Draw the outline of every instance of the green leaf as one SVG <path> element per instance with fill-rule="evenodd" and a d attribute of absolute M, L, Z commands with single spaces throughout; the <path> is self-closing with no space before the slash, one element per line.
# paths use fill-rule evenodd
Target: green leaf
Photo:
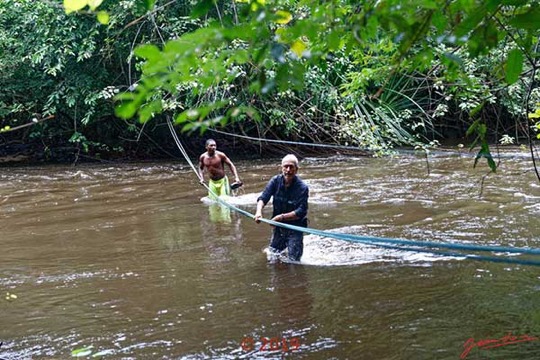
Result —
<path fill-rule="evenodd" d="M 231 108 L 227 112 L 227 117 L 231 119 L 233 121 L 238 118 L 242 118 L 241 114 L 242 115 L 246 115 L 252 119 L 257 122 L 260 122 L 261 118 L 259 113 L 258 113 L 256 109 L 250 106 L 240 105 L 241 106 Z"/>
<path fill-rule="evenodd" d="M 206 128 L 202 126 L 202 123 L 198 122 L 192 122 L 185 124 L 182 128 L 182 132 L 193 132 L 198 129 L 200 128 L 201 132 L 202 134 Z"/>
<path fill-rule="evenodd" d="M 530 1 L 528 0 L 501 0 L 501 5 L 519 6 L 521 6 L 526 4 Z"/>
<path fill-rule="evenodd" d="M 438 11 L 433 14 L 432 21 L 432 23 L 440 33 L 441 33 L 445 30 L 448 23 L 447 17 L 442 13 L 442 12 Z"/>
<path fill-rule="evenodd" d="M 525 13 L 516 15 L 511 19 L 509 21 L 510 25 L 520 29 L 525 29 L 536 30 L 540 29 L 540 8 L 536 7 L 532 7 Z"/>
<path fill-rule="evenodd" d="M 486 22 L 477 27 L 472 33 L 468 42 L 468 46 L 470 53 L 474 56 L 481 54 L 487 53 L 488 50 L 496 46 L 499 40 L 499 32 L 497 27 L 493 21 L 486 21 Z"/>
<path fill-rule="evenodd" d="M 148 11 L 149 11 L 153 9 L 154 5 L 156 0 L 146 0 L 144 1 L 147 12 Z"/>
<path fill-rule="evenodd" d="M 485 5 L 488 12 L 492 13 L 496 11 L 500 5 L 501 0 L 486 0 L 488 1 L 484 1 L 484 5 Z"/>
<path fill-rule="evenodd" d="M 481 103 L 478 105 L 470 111 L 470 116 L 474 118 L 478 112 L 479 113 L 483 108 L 484 104 L 482 103 Z M 479 128 L 482 125 L 486 126 L 484 124 L 480 124 L 479 122 Z"/>
<path fill-rule="evenodd" d="M 454 53 L 448 52 L 444 52 L 443 55 L 446 60 L 447 64 L 453 64 L 459 67 L 463 66 L 464 64 L 464 60 L 458 55 Z"/>
<path fill-rule="evenodd" d="M 493 172 L 495 173 L 497 169 L 497 166 L 495 162 L 490 153 L 489 155 L 491 155 L 487 158 L 488 164 L 488 165 L 492 171 Z"/>
<path fill-rule="evenodd" d="M 162 108 L 162 104 L 161 100 L 155 100 L 142 106 L 139 110 L 139 122 L 144 123 L 151 119 L 154 115 L 161 112 Z"/>
<path fill-rule="evenodd" d="M 415 1 L 415 3 L 416 5 L 425 9 L 436 9 L 441 6 L 436 2 L 438 1 L 430 0 L 424 0 L 420 1 Z"/>
<path fill-rule="evenodd" d="M 228 104 L 228 101 L 222 100 L 224 101 L 217 101 L 213 103 L 208 103 L 204 106 L 199 106 L 201 107 L 187 109 L 178 115 L 175 119 L 175 124 L 179 124 L 188 122 L 202 122 L 208 115 L 208 114 L 225 106 Z M 190 128 L 194 126 L 195 125 L 190 125 Z"/>
<path fill-rule="evenodd" d="M 523 55 L 521 51 L 517 49 L 514 49 L 510 51 L 507 59 L 506 66 L 505 79 L 508 84 L 513 84 L 518 80 L 521 73 L 523 69 Z"/>
<path fill-rule="evenodd" d="M 122 92 L 116 95 L 115 98 L 117 100 L 131 101 L 132 100 L 135 98 L 135 94 L 131 92 L 125 91 L 127 92 Z"/>
<path fill-rule="evenodd" d="M 176 124 L 180 124 L 186 122 L 187 120 L 187 111 L 185 111 L 176 116 L 174 123 Z"/>
<path fill-rule="evenodd" d="M 214 6 L 214 1 L 212 0 L 200 0 L 198 1 L 197 1 L 195 6 L 192 10 L 191 15 L 192 17 L 197 18 L 205 16 Z"/>
<path fill-rule="evenodd" d="M 137 110 L 137 106 L 135 102 L 129 101 L 131 102 L 125 102 L 115 107 L 115 115 L 123 119 L 127 119 L 131 118 L 136 114 Z"/>
<path fill-rule="evenodd" d="M 328 48 L 330 51 L 334 51 L 340 48 L 341 44 L 341 33 L 337 31 L 331 31 L 327 38 L 327 44 Z"/>
<path fill-rule="evenodd" d="M 484 6 L 480 6 L 477 10 L 472 12 L 467 18 L 458 25 L 455 31 L 456 36 L 460 37 L 466 35 L 478 25 L 483 20 L 485 16 L 487 11 Z"/>
<path fill-rule="evenodd" d="M 238 49 L 232 54 L 231 59 L 231 60 L 237 64 L 243 64 L 247 63 L 250 59 L 250 57 L 249 52 L 244 49 Z"/>
<path fill-rule="evenodd" d="M 474 164 L 473 167 L 476 167 L 478 160 L 482 158 L 486 158 L 489 167 L 490 167 L 491 171 L 495 173 L 497 168 L 497 166 L 489 149 L 489 146 L 485 140 L 482 143 L 481 148 L 477 154 L 475 158 Z"/>
<path fill-rule="evenodd" d="M 137 47 L 134 52 L 136 56 L 146 59 L 150 61 L 156 61 L 160 59 L 162 55 L 162 54 L 158 47 L 154 45 L 146 44 L 147 45 L 142 45 Z"/>
<path fill-rule="evenodd" d="M 473 134 L 476 130 L 476 129 L 480 123 L 480 120 L 476 120 L 470 125 L 466 132 L 466 136 L 469 136 Z"/>

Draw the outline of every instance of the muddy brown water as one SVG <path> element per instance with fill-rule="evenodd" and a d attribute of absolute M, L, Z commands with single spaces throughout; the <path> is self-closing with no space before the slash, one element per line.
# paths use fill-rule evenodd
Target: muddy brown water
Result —
<path fill-rule="evenodd" d="M 83 358 L 124 359 L 453 359 L 540 359 L 540 266 L 483 261 L 381 248 L 306 234 L 303 264 L 269 263 L 264 252 L 272 228 L 229 209 L 201 200 L 206 194 L 187 164 L 171 163 L 0 168 L 0 270 L 0 359 L 67 359 L 76 354 Z M 346 157 L 304 158 L 299 174 L 310 186 L 309 218 L 311 228 L 379 237 L 489 245 L 540 247 L 540 188 L 527 155 L 516 151 L 503 158 L 497 174 L 488 174 L 484 164 L 474 169 L 471 157 L 433 156 L 427 169 L 425 159 L 409 156 L 381 159 Z M 253 214 L 256 198 L 268 179 L 279 171 L 278 160 L 235 162 L 245 184 L 230 203 Z M 486 350 L 486 340 L 496 341 L 498 346 Z"/>

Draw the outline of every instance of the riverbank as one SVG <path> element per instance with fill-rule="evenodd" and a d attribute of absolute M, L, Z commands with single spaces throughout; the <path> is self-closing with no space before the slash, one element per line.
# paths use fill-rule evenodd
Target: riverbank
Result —
<path fill-rule="evenodd" d="M 63 164 L 94 163 L 99 162 L 110 163 L 158 161 L 174 159 L 183 160 L 183 155 L 172 139 L 165 142 L 148 139 L 143 139 L 129 147 L 120 149 L 91 149 L 84 151 L 81 147 L 68 144 L 50 145 L 45 146 L 40 142 L 25 144 L 0 144 L 0 166 L 9 166 L 43 164 Z M 302 156 L 320 156 L 343 155 L 370 156 L 370 152 L 350 146 L 311 144 L 286 140 L 273 140 L 257 142 L 251 139 L 240 138 L 207 133 L 209 136 L 184 138 L 180 140 L 187 154 L 193 159 L 197 159 L 199 155 L 205 151 L 205 143 L 208 138 L 212 138 L 216 140 L 219 149 L 233 159 L 245 160 L 254 159 L 280 157 L 287 153 L 292 153 Z"/>
<path fill-rule="evenodd" d="M 170 135 L 167 137 L 162 135 L 154 137 L 142 137 L 137 141 L 127 142 L 124 147 L 110 148 L 104 145 L 93 147 L 84 148 L 78 144 L 65 143 L 59 144 L 44 144 L 41 140 L 25 144 L 15 143 L 0 144 L 0 166 L 36 165 L 45 164 L 111 163 L 118 163 L 141 162 L 171 160 L 183 160 L 184 156 Z M 234 160 L 244 160 L 270 158 L 278 158 L 288 153 L 293 153 L 300 157 L 344 155 L 355 156 L 373 156 L 373 152 L 358 147 L 341 145 L 307 143 L 301 140 L 281 140 L 271 139 L 259 141 L 255 138 L 239 135 L 223 133 L 208 132 L 203 136 L 180 137 L 180 141 L 185 151 L 191 159 L 197 159 L 199 155 L 205 151 L 205 143 L 207 139 L 212 138 L 216 140 L 219 150 L 225 153 Z M 458 156 L 476 157 L 479 149 L 470 149 L 468 145 L 454 142 L 431 149 L 430 156 L 454 154 Z M 494 158 L 505 157 L 505 153 L 510 152 L 514 157 L 517 151 L 530 158 L 530 151 L 528 146 L 490 144 L 491 151 Z M 395 149 L 396 154 L 407 155 L 425 155 L 421 150 L 410 148 Z"/>

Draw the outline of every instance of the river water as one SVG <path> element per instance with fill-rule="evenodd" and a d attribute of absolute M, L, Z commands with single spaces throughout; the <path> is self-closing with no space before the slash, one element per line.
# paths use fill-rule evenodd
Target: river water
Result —
<path fill-rule="evenodd" d="M 187 163 L 171 163 L 117 165 L 44 166 L 0 169 L 0 264 L 0 359 L 66 359 L 72 357 L 114 359 L 460 359 L 540 359 L 540 267 L 374 247 L 306 234 L 302 265 L 268 261 L 264 252 L 272 229 L 235 211 L 203 201 L 206 193 Z M 540 239 L 540 187 L 528 157 L 517 150 L 502 158 L 497 174 L 489 174 L 483 162 L 475 169 L 471 157 L 439 155 L 428 160 L 410 155 L 393 158 L 327 157 L 302 159 L 299 175 L 310 185 L 309 227 L 322 230 L 378 237 L 486 245 L 539 247 Z M 235 162 L 245 184 L 230 202 L 237 207 L 254 214 L 255 200 L 269 178 L 280 170 L 278 160 Z M 486 348 L 489 339 L 498 347 Z"/>

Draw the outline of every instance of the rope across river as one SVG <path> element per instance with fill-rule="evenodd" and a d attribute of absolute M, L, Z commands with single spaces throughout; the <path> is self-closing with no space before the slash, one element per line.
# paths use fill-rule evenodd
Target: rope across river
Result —
<path fill-rule="evenodd" d="M 540 256 L 540 248 L 497 246 L 429 241 L 420 241 L 390 238 L 366 236 L 333 232 L 296 226 L 263 218 L 260 220 L 271 225 L 311 234 L 313 235 L 386 248 L 407 251 L 426 253 L 485 261 L 500 262 L 540 266 L 540 259 L 526 259 L 509 257 L 508 254 L 516 254 L 536 256 Z M 172 122 L 168 118 L 168 125 L 174 140 L 179 149 L 194 172 L 198 177 L 196 168 L 190 159 L 179 139 L 174 129 Z M 222 205 L 247 217 L 253 219 L 254 215 L 227 202 L 221 198 L 215 195 L 215 200 Z M 505 255 L 484 255 L 472 254 L 472 252 L 507 253 Z M 209 192 L 214 194 L 205 183 L 202 183 Z"/>

